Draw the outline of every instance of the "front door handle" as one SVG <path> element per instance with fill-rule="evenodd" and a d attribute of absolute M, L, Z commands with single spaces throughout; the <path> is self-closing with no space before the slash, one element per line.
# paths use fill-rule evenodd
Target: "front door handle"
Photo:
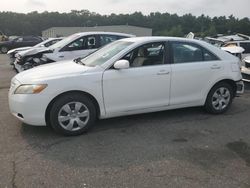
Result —
<path fill-rule="evenodd" d="M 166 70 L 161 70 L 156 74 L 159 75 L 168 75 L 170 72 Z"/>
<path fill-rule="evenodd" d="M 62 55 L 60 56 L 58 57 L 60 58 L 64 58 L 64 56 Z"/>

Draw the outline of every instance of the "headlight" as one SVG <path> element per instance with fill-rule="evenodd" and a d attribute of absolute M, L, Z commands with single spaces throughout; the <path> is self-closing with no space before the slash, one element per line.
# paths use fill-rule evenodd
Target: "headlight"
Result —
<path fill-rule="evenodd" d="M 29 84 L 24 84 L 26 85 L 21 85 L 15 90 L 14 94 L 37 94 L 44 90 L 47 86 L 47 84 L 37 84 L 33 85 Z"/>

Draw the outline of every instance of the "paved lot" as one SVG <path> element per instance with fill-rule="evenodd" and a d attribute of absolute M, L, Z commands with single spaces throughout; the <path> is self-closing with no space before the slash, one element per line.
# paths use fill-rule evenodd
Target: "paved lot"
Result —
<path fill-rule="evenodd" d="M 250 92 L 246 91 L 245 95 L 235 100 L 230 110 L 224 115 L 215 116 L 207 114 L 200 108 L 192 108 L 111 119 L 99 121 L 95 127 L 87 134 L 76 137 L 63 137 L 55 134 L 48 127 L 35 127 L 24 125 L 10 115 L 8 108 L 7 95 L 10 79 L 14 74 L 10 67 L 6 56 L 0 54 L 0 183 L 0 187 L 83 187 L 87 188 L 98 187 L 104 188 L 139 187 L 161 188 L 166 187 L 186 187 L 195 188 L 205 187 L 209 188 L 213 187 L 232 188 L 236 187 L 249 188 L 250 184 Z"/>

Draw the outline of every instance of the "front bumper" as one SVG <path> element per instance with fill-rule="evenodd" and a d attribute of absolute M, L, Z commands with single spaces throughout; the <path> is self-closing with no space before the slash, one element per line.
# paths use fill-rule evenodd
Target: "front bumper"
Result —
<path fill-rule="evenodd" d="M 12 114 L 17 118 L 23 122 L 30 125 L 41 126 L 45 126 L 46 124 L 45 118 L 45 114 L 47 106 L 47 101 L 49 101 L 46 96 L 38 94 L 13 94 L 13 89 L 10 89 L 9 94 L 9 107 Z"/>

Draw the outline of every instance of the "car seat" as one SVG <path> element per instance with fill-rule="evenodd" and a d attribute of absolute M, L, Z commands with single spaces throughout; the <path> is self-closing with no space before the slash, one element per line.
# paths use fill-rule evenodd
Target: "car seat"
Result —
<path fill-rule="evenodd" d="M 140 47 L 142 48 L 139 48 L 137 56 L 134 60 L 132 64 L 132 67 L 138 67 L 143 66 L 144 62 L 147 60 L 148 52 L 146 48 Z"/>

